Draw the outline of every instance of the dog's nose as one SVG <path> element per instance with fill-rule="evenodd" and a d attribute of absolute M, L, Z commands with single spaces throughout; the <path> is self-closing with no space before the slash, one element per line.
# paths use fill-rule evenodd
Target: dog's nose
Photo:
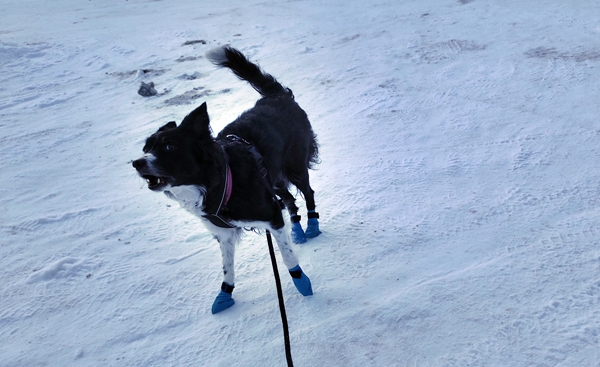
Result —
<path fill-rule="evenodd" d="M 143 157 L 132 162 L 133 167 L 139 170 L 145 167 L 147 164 L 146 160 Z"/>

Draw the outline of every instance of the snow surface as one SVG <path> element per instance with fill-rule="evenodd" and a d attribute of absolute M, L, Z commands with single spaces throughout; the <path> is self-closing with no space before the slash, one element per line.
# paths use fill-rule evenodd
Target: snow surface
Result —
<path fill-rule="evenodd" d="M 209 310 L 221 282 L 220 249 L 200 222 L 164 196 L 149 191 L 129 163 L 140 155 L 145 138 L 168 120 L 180 120 L 195 106 L 207 100 L 215 133 L 256 101 L 257 93 L 226 70 L 218 70 L 203 57 L 205 51 L 226 43 L 239 48 L 291 89 L 308 114 L 320 141 L 322 162 L 312 174 L 323 235 L 295 248 L 315 291 L 314 297 L 300 297 L 286 273 L 282 274 L 295 366 L 600 366 L 600 1 L 435 0 L 413 1 L 161 1 L 1 0 L 0 50 L 0 366 L 285 366 L 282 331 L 273 277 L 264 236 L 248 233 L 237 251 L 236 306 L 215 316 Z M 158 95 L 147 99 L 136 94 L 141 82 L 154 82 Z"/>

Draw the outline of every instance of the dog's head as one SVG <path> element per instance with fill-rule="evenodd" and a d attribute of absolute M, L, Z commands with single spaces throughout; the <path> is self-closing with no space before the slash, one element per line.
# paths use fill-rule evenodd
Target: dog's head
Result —
<path fill-rule="evenodd" d="M 204 103 L 185 117 L 179 126 L 173 121 L 166 124 L 148 138 L 143 148 L 144 156 L 132 162 L 139 175 L 147 181 L 148 188 L 154 191 L 163 191 L 171 187 L 183 185 L 197 185 L 205 187 L 209 184 L 211 175 L 216 165 L 216 147 L 210 129 L 206 103 Z"/>

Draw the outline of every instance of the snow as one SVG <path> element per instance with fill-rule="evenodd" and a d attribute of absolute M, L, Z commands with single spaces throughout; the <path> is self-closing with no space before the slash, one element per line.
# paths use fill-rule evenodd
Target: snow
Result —
<path fill-rule="evenodd" d="M 257 93 L 226 70 L 217 70 L 202 55 L 222 43 L 236 46 L 292 90 L 310 118 L 320 141 L 322 163 L 311 173 L 323 234 L 295 249 L 316 293 L 312 298 L 299 296 L 287 274 L 282 275 L 294 363 L 298 366 L 598 366 L 600 362 L 600 50 L 600 2 L 447 0 L 352 2 L 335 0 L 215 2 L 181 1 L 1 1 L 3 12 L 0 36 L 0 366 L 280 366 L 285 364 L 282 332 L 274 282 L 264 236 L 247 233 L 237 251 L 235 307 L 214 316 L 209 311 L 221 281 L 219 248 L 200 222 L 164 196 L 149 191 L 129 163 L 140 156 L 145 138 L 168 120 L 179 121 L 194 107 L 206 100 L 215 133 L 256 101 Z M 141 82 L 154 82 L 158 95 L 147 99 L 136 94 Z"/>

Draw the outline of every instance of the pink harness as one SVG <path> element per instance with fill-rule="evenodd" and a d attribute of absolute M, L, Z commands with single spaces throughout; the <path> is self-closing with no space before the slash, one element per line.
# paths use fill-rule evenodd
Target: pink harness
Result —
<path fill-rule="evenodd" d="M 223 206 L 227 205 L 228 202 L 230 198 L 232 189 L 232 173 L 230 168 L 228 164 L 225 170 L 227 170 L 225 186 L 225 192 L 224 199 L 222 203 Z"/>
<path fill-rule="evenodd" d="M 228 135 L 225 142 L 214 142 L 222 148 L 225 165 L 225 179 L 222 196 L 218 206 L 214 211 L 210 208 L 205 208 L 206 213 L 202 216 L 207 219 L 216 226 L 222 228 L 236 228 L 236 225 L 232 224 L 227 217 L 223 218 L 221 215 L 221 209 L 227 205 L 232 193 L 232 173 L 228 161 L 228 156 L 224 146 L 230 144 L 243 144 L 249 154 L 254 158 L 258 172 L 271 195 L 274 202 L 282 211 L 285 207 L 282 200 L 278 198 L 268 177 L 268 171 L 262 164 L 262 157 L 255 147 L 245 140 L 234 135 Z"/>

